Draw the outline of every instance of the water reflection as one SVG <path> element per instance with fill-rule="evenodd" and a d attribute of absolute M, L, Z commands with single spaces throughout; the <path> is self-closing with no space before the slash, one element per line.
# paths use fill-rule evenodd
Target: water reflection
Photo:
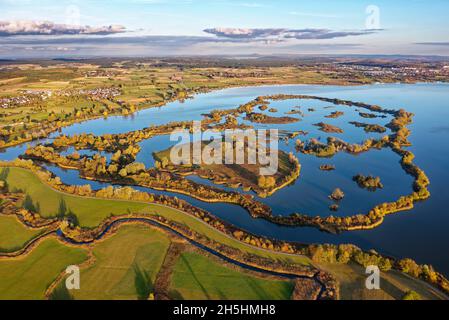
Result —
<path fill-rule="evenodd" d="M 445 208 L 449 193 L 447 186 L 449 175 L 447 168 L 449 131 L 445 130 L 449 116 L 449 84 L 417 84 L 413 85 L 380 85 L 353 87 L 315 86 L 281 86 L 231 89 L 199 95 L 183 104 L 175 102 L 164 107 L 141 111 L 132 118 L 120 116 L 94 120 L 64 128 L 61 132 L 69 135 L 82 132 L 98 134 L 126 132 L 143 128 L 153 124 L 160 124 L 175 120 L 200 120 L 202 114 L 214 109 L 234 108 L 261 95 L 282 93 L 291 94 L 307 94 L 377 104 L 390 109 L 404 108 L 416 114 L 414 122 L 410 127 L 412 131 L 411 141 L 413 145 L 410 149 L 416 156 L 416 164 L 425 170 L 430 179 L 431 199 L 419 204 L 413 210 L 389 216 L 383 225 L 375 230 L 351 232 L 338 235 L 325 234 L 312 228 L 289 228 L 277 226 L 263 220 L 252 219 L 243 208 L 234 205 L 205 203 L 182 195 L 177 196 L 209 211 L 227 221 L 252 232 L 274 238 L 304 242 L 353 243 L 367 249 L 374 248 L 379 251 L 399 257 L 409 256 L 421 263 L 431 263 L 439 270 L 449 275 L 449 257 L 447 253 L 449 246 L 449 214 Z M 300 179 L 292 186 L 282 190 L 264 201 L 272 206 L 276 213 L 285 214 L 297 211 L 319 214 L 329 214 L 327 196 L 332 188 L 341 187 L 349 195 L 341 204 L 341 215 L 358 211 L 364 211 L 380 201 L 396 199 L 401 194 L 410 192 L 412 179 L 401 170 L 398 156 L 387 149 L 362 154 L 356 157 L 341 153 L 331 159 L 320 159 L 303 155 L 298 155 L 303 168 Z M 307 108 L 320 105 L 315 101 L 279 101 L 272 104 L 279 110 L 275 115 L 283 115 L 296 104 L 300 104 L 305 115 L 300 122 L 287 125 L 290 130 L 304 130 L 316 133 L 317 128 L 311 125 L 324 115 L 337 110 L 345 112 L 343 117 L 324 121 L 343 127 L 345 131 L 341 138 L 353 142 L 360 142 L 360 137 L 367 138 L 362 129 L 347 125 L 347 121 L 358 115 L 356 111 L 346 107 L 340 107 L 307 113 Z M 141 150 L 136 161 L 144 162 L 149 167 L 155 165 L 151 153 L 166 149 L 171 145 L 166 135 L 141 142 Z M 380 175 L 385 188 L 374 193 L 360 189 L 350 179 L 357 173 Z M 90 183 L 94 190 L 109 185 L 80 179 L 77 172 L 49 166 L 50 170 L 56 173 L 65 183 L 82 184 Z M 23 145 L 0 152 L 0 160 L 12 160 L 24 152 L 27 146 Z M 333 172 L 319 172 L 319 164 L 332 163 L 338 168 Z M 375 119 L 355 120 L 360 122 L 386 124 L 389 119 Z M 286 145 L 281 142 L 280 147 L 287 152 L 293 149 L 293 144 Z M 328 134 L 318 132 L 323 140 Z"/>

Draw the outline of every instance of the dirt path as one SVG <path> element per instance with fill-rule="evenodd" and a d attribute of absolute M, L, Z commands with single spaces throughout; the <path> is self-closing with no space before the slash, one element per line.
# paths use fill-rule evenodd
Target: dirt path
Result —
<path fill-rule="evenodd" d="M 185 249 L 186 245 L 186 241 L 173 240 L 167 252 L 163 263 L 156 277 L 154 285 L 154 292 L 155 300 L 170 300 L 169 293 L 172 272 L 177 261 L 180 256 Z"/>

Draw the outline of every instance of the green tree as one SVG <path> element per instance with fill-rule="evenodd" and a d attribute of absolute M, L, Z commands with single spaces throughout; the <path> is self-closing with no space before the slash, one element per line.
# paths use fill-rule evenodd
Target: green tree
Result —
<path fill-rule="evenodd" d="M 402 298 L 402 300 L 421 300 L 421 297 L 417 292 L 413 291 L 408 291 Z"/>
<path fill-rule="evenodd" d="M 71 226 L 75 226 L 75 227 L 79 226 L 79 221 L 77 215 L 71 210 L 70 209 L 66 216 L 66 218 L 70 224 Z"/>
<path fill-rule="evenodd" d="M 10 170 L 9 168 L 5 168 L 0 171 L 0 181 L 5 181 L 5 183 L 9 174 Z"/>

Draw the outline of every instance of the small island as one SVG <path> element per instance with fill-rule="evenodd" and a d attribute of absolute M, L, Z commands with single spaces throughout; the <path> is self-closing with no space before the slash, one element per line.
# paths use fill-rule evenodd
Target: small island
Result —
<path fill-rule="evenodd" d="M 320 165 L 320 167 L 319 167 L 321 171 L 334 171 L 336 169 L 335 165 L 325 164 L 324 165 Z"/>
<path fill-rule="evenodd" d="M 298 118 L 295 118 L 286 116 L 282 117 L 276 117 L 270 116 L 260 113 L 256 113 L 252 112 L 254 113 L 248 113 L 245 119 L 254 123 L 271 124 L 281 124 L 294 123 L 300 121 Z"/>
<path fill-rule="evenodd" d="M 325 118 L 338 118 L 344 115 L 344 112 L 339 111 L 335 111 L 333 112 L 329 115 L 325 116 Z"/>
<path fill-rule="evenodd" d="M 328 124 L 321 122 L 313 125 L 316 126 L 320 128 L 319 130 L 320 130 L 327 133 L 343 133 L 343 130 L 340 128 L 336 126 Z"/>
<path fill-rule="evenodd" d="M 191 158 L 188 164 L 175 165 L 169 160 L 170 156 L 171 148 L 153 154 L 156 161 L 156 167 L 160 170 L 169 172 L 180 177 L 191 176 L 197 176 L 201 178 L 210 180 L 217 185 L 225 185 L 232 188 L 237 188 L 242 187 L 242 189 L 247 191 L 252 190 L 262 197 L 272 194 L 277 190 L 287 185 L 295 180 L 299 177 L 300 169 L 300 165 L 298 160 L 292 153 L 288 154 L 282 151 L 278 150 L 279 169 L 273 176 L 261 176 L 259 173 L 261 166 L 259 163 L 255 164 L 214 164 L 207 164 L 203 162 L 199 165 L 193 164 L 193 158 Z M 224 153 L 227 146 L 223 141 L 222 149 Z M 207 145 L 203 142 L 202 148 L 203 152 Z M 245 158 L 248 156 L 245 150 Z"/>
<path fill-rule="evenodd" d="M 332 200 L 337 201 L 341 201 L 345 196 L 344 192 L 339 188 L 336 188 L 329 197 Z"/>
<path fill-rule="evenodd" d="M 353 180 L 362 188 L 367 189 L 371 191 L 376 191 L 377 189 L 381 189 L 383 188 L 383 184 L 381 182 L 380 177 L 368 176 L 366 176 L 359 174 L 355 176 L 354 175 Z"/>
<path fill-rule="evenodd" d="M 304 115 L 302 111 L 299 109 L 293 109 L 287 112 L 285 112 L 285 114 L 290 115 L 294 115 L 296 114 L 302 116 Z"/>
<path fill-rule="evenodd" d="M 359 128 L 364 128 L 365 132 L 371 132 L 384 133 L 386 132 L 386 128 L 380 125 L 376 124 L 369 124 L 353 121 L 349 123 Z"/>
<path fill-rule="evenodd" d="M 379 115 L 370 113 L 360 112 L 359 113 L 360 117 L 369 119 L 378 118 L 386 118 L 386 116 L 384 115 Z"/>

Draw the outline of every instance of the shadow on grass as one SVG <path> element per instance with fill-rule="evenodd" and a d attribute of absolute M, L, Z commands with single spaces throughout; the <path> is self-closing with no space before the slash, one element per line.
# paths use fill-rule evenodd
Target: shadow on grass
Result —
<path fill-rule="evenodd" d="M 54 289 L 49 298 L 49 300 L 74 300 L 74 298 L 68 289 L 66 287 L 64 282 L 62 285 L 60 285 Z"/>
<path fill-rule="evenodd" d="M 136 290 L 137 298 L 140 300 L 147 300 L 152 292 L 153 290 L 153 284 L 150 278 L 149 273 L 145 271 L 140 269 L 138 265 L 134 265 L 134 271 L 135 275 L 134 280 Z"/>

